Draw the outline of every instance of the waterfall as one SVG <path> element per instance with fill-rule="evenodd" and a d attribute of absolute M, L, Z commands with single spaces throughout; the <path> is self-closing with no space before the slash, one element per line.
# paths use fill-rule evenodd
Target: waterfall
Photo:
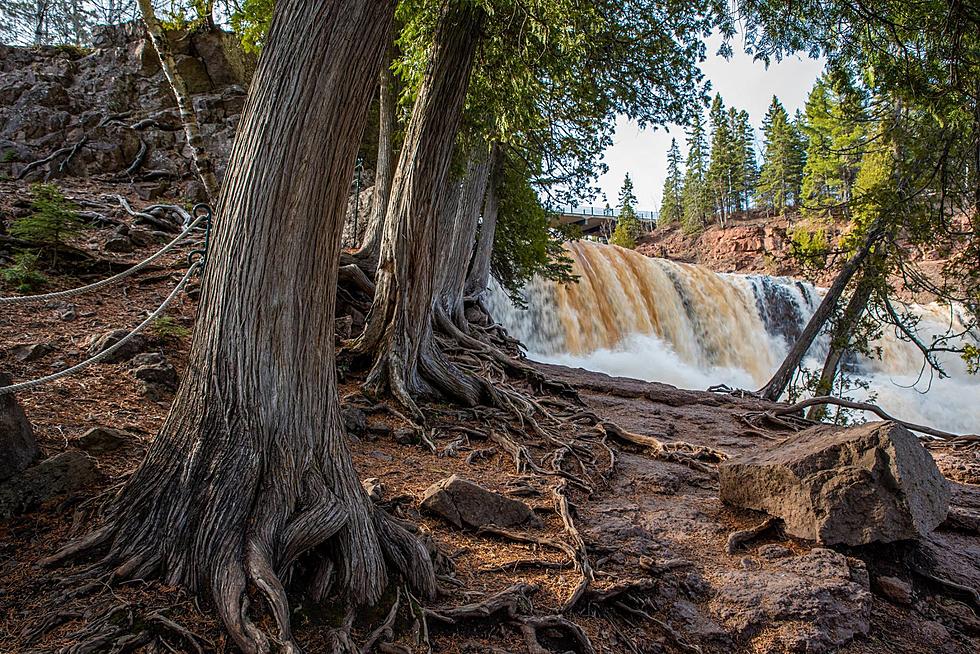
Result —
<path fill-rule="evenodd" d="M 807 282 L 785 277 L 715 273 L 699 266 L 647 257 L 627 249 L 580 240 L 567 245 L 579 283 L 561 285 L 535 278 L 524 290 L 527 310 L 516 309 L 501 289 L 494 286 L 487 301 L 492 315 L 528 348 L 529 358 L 697 389 L 720 383 L 756 389 L 768 381 L 820 301 L 821 291 Z M 980 430 L 980 378 L 968 375 L 962 361 L 954 355 L 945 356 L 942 361 L 951 378 L 941 380 L 922 374 L 922 356 L 915 347 L 887 329 L 873 344 L 881 358 L 857 358 L 850 363 L 850 372 L 870 387 L 851 391 L 858 399 L 874 399 L 896 416 L 954 431 L 975 433 Z M 961 330 L 964 321 L 959 308 L 932 304 L 912 307 L 923 342 L 930 342 L 930 335 L 944 333 L 949 326 Z M 829 343 L 825 334 L 812 346 L 806 366 L 820 370 Z"/>

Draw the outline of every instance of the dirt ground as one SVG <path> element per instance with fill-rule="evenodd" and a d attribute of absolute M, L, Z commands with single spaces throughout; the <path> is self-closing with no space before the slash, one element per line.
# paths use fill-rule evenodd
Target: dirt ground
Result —
<path fill-rule="evenodd" d="M 612 445 L 608 451 L 595 442 L 595 470 L 584 476 L 588 489 L 572 485 L 568 495 L 596 578 L 587 594 L 566 617 L 583 629 L 598 652 L 822 652 L 867 653 L 980 651 L 980 621 L 976 595 L 935 584 L 938 576 L 970 589 L 980 588 L 980 535 L 962 524 L 944 525 L 926 541 L 830 551 L 771 530 L 731 554 L 725 553 L 728 535 L 762 522 L 764 514 L 731 509 L 719 502 L 717 478 L 708 472 L 653 458 L 636 446 Z M 453 427 L 487 427 L 462 416 L 454 422 L 454 408 L 435 405 L 431 443 L 407 437 L 403 420 L 362 397 L 357 375 L 347 374 L 340 392 L 344 405 L 364 409 L 369 427 L 351 436 L 350 446 L 361 477 L 380 479 L 382 508 L 418 526 L 441 554 L 444 594 L 428 607 L 443 612 L 522 583 L 530 606 L 520 606 L 521 615 L 554 616 L 582 579 L 566 550 L 549 542 L 568 542 L 569 535 L 555 509 L 554 477 L 517 472 L 512 456 L 499 447 Z M 92 426 L 122 428 L 130 437 L 117 451 L 92 453 L 99 481 L 0 525 L 0 653 L 55 651 L 78 643 L 77 631 L 112 607 L 161 613 L 199 635 L 206 651 L 234 652 L 209 606 L 151 580 L 85 587 L 69 578 L 76 568 L 39 568 L 36 563 L 97 522 L 99 505 L 136 468 L 169 409 L 169 399 L 145 396 L 128 363 L 102 364 L 18 397 L 34 427 L 44 457 L 78 447 L 78 438 Z M 749 428 L 739 416 L 766 408 L 760 402 L 543 365 L 546 377 L 573 385 L 590 410 L 628 430 L 670 441 L 681 440 L 736 455 L 771 446 L 787 433 Z M 65 321 L 66 303 L 4 309 L 0 317 L 0 368 L 19 381 L 50 373 L 85 358 L 87 338 L 110 330 L 135 326 L 166 296 L 186 268 L 183 251 L 119 286 L 74 301 L 75 319 Z M 543 523 L 527 532 L 537 543 L 456 528 L 419 508 L 422 495 L 431 484 L 454 474 L 528 503 Z M 527 643 L 516 624 L 503 614 L 449 624 L 430 618 L 422 623 L 429 645 L 405 602 L 394 623 L 398 643 L 414 652 L 529 652 Z M 977 451 L 935 447 L 931 453 L 954 486 L 953 503 L 963 515 L 980 517 L 980 462 Z M 336 607 L 311 607 L 295 597 L 293 621 L 297 640 L 308 653 L 323 652 L 340 615 Z M 182 374 L 190 336 L 178 330 L 152 335 L 146 349 L 160 351 Z M 355 642 L 363 643 L 394 601 L 389 594 L 378 608 L 359 610 L 354 627 Z M 166 314 L 180 327 L 192 328 L 196 302 L 183 294 Z M 51 343 L 51 351 L 36 361 L 20 362 L 10 352 L 16 344 Z M 113 233 L 109 227 L 86 231 L 76 245 L 106 259 L 99 246 Z M 0 208 L 9 219 L 24 188 L 0 181 Z M 882 577 L 896 577 L 912 587 L 908 602 L 898 602 L 882 590 Z M 543 652 L 577 650 L 568 638 L 543 629 Z M 92 280 L 53 277 L 47 291 Z M 172 633 L 165 639 L 173 651 L 195 651 Z M 138 260 L 154 247 L 117 256 L 120 263 Z M 264 628 L 274 631 L 258 600 L 252 606 Z M 540 462 L 551 450 L 534 445 L 529 453 Z"/>

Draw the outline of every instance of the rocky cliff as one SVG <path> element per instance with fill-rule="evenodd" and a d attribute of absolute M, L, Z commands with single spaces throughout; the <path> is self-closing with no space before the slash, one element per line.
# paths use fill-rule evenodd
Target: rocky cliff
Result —
<path fill-rule="evenodd" d="M 191 202 L 203 199 L 203 188 L 193 177 L 190 158 L 172 93 L 153 48 L 139 25 L 133 23 L 104 29 L 95 38 L 95 47 L 90 50 L 63 47 L 17 48 L 0 45 L 0 175 L 32 181 L 62 180 L 65 185 L 74 183 L 66 178 L 86 178 L 107 182 L 131 181 L 141 198 L 174 197 Z M 254 67 L 254 58 L 243 51 L 235 36 L 220 31 L 169 33 L 179 71 L 188 85 L 207 146 L 213 154 L 220 178 L 228 157 L 244 103 L 246 86 Z"/>

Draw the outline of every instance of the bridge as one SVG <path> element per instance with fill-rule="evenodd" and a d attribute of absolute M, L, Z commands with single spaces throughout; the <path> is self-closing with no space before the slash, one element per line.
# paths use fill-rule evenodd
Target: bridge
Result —
<path fill-rule="evenodd" d="M 567 225 L 577 225 L 586 236 L 608 236 L 612 234 L 618 218 L 618 211 L 610 208 L 603 208 L 588 206 L 579 207 L 573 206 L 560 206 L 550 210 L 553 215 L 552 226 Z M 657 219 L 657 212 L 637 210 L 636 215 L 645 231 L 650 231 L 655 227 Z"/>

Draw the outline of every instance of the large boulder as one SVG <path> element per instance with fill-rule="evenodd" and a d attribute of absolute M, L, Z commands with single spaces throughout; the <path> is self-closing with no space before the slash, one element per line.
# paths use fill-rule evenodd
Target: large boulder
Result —
<path fill-rule="evenodd" d="M 34 437 L 32 427 L 24 412 L 12 394 L 0 395 L 0 481 L 6 480 L 15 474 L 23 470 L 37 458 L 39 450 Z M 0 373 L 0 387 L 9 386 L 12 382 L 10 376 L 5 373 Z"/>
<path fill-rule="evenodd" d="M 490 525 L 501 527 L 513 527 L 528 524 L 537 525 L 541 523 L 527 504 L 491 491 L 476 484 L 453 475 L 434 484 L 425 491 L 421 506 L 430 512 L 440 516 L 460 528 L 466 527 L 479 528 Z"/>
<path fill-rule="evenodd" d="M 760 510 L 783 519 L 786 531 L 792 535 L 826 544 L 858 545 L 918 538 L 931 532 L 946 519 L 950 498 L 950 488 L 931 456 L 908 430 L 894 422 L 873 422 L 850 428 L 820 426 L 801 431 L 774 448 L 728 460 L 720 466 L 720 493 L 722 501 L 739 507 Z"/>

